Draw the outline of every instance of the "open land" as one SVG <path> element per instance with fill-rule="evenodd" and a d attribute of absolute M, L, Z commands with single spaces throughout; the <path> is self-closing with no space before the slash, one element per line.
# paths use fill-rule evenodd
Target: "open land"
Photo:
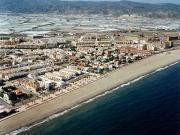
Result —
<path fill-rule="evenodd" d="M 16 32 L 18 33 L 31 34 L 40 34 L 47 33 L 54 30 L 57 31 L 76 31 L 80 30 L 87 31 L 111 31 L 125 29 L 150 30 L 149 29 L 155 30 L 156 29 L 162 30 L 160 29 L 169 30 L 179 30 L 180 28 L 180 19 L 173 19 L 169 18 L 165 19 L 150 18 L 139 16 L 134 16 L 124 15 L 117 17 L 116 17 L 109 15 L 87 15 L 89 16 L 83 15 L 68 15 L 46 14 L 0 14 L 0 33 L 5 34 Z"/>

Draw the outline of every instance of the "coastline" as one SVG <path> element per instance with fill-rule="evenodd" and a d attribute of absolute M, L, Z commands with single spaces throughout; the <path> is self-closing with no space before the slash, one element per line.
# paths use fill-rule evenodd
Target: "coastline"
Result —
<path fill-rule="evenodd" d="M 174 50 L 176 51 L 171 51 L 171 54 L 165 53 L 155 55 L 137 62 L 128 65 L 117 70 L 107 74 L 105 77 L 98 80 L 94 82 L 80 88 L 69 93 L 56 98 L 52 100 L 35 107 L 34 107 L 27 111 L 19 113 L 0 122 L 0 134 L 4 134 L 11 131 L 24 126 L 29 125 L 45 118 L 55 113 L 57 113 L 72 107 L 100 94 L 104 93 L 106 91 L 117 87 L 123 84 L 138 78 L 142 76 L 152 72 L 158 69 L 179 61 L 180 61 L 180 50 Z"/>

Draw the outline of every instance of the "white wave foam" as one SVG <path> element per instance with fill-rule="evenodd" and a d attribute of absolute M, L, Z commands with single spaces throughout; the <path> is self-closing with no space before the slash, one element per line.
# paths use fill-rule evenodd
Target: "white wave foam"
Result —
<path fill-rule="evenodd" d="M 20 133 L 24 132 L 30 129 L 29 127 L 23 127 L 19 129 L 12 132 L 8 134 L 5 135 L 16 135 Z"/>
<path fill-rule="evenodd" d="M 120 86 L 121 88 L 126 86 L 130 85 L 130 82 L 123 84 Z"/>
<path fill-rule="evenodd" d="M 173 63 L 167 66 L 165 66 L 156 70 L 153 72 L 151 74 L 161 71 L 170 67 L 179 63 L 180 63 L 179 61 L 174 63 Z"/>
<path fill-rule="evenodd" d="M 167 66 L 157 69 L 156 72 L 163 70 L 171 66 L 170 64 L 169 66 Z"/>
<path fill-rule="evenodd" d="M 121 85 L 113 89 L 107 91 L 90 99 L 89 99 L 86 101 L 74 106 L 73 107 L 63 111 L 63 112 L 58 113 L 56 114 L 52 114 L 54 115 L 50 116 L 44 120 L 35 124 L 32 125 L 28 127 L 26 126 L 11 132 L 11 133 L 5 135 L 16 135 L 18 134 L 29 130 L 32 129 L 32 128 L 42 124 L 56 118 L 61 116 L 69 112 L 70 111 L 75 109 L 83 105 L 91 102 L 100 97 L 102 97 L 115 91 L 119 89 L 120 88 L 127 86 L 140 80 L 143 79 L 143 78 L 155 73 L 167 68 L 176 64 L 180 62 L 176 62 L 176 63 L 171 64 L 162 68 L 160 68 L 156 70 L 155 71 L 142 76 L 135 79 L 131 81 Z"/>
<path fill-rule="evenodd" d="M 135 79 L 132 81 L 130 82 L 132 83 L 136 82 L 140 80 L 149 75 L 150 74 L 145 74 L 147 75 L 144 75 L 136 79 Z"/>

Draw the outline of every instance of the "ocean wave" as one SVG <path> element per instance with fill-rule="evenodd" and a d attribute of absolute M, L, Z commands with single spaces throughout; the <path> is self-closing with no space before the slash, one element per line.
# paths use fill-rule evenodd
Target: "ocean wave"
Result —
<path fill-rule="evenodd" d="M 131 84 L 131 82 L 126 83 L 119 86 L 122 88 Z"/>
<path fill-rule="evenodd" d="M 154 74 L 155 73 L 163 70 L 175 65 L 179 63 L 180 63 L 179 61 L 174 63 L 173 63 L 169 65 L 162 67 L 158 69 L 153 72 L 149 73 L 151 74 Z"/>
<path fill-rule="evenodd" d="M 19 129 L 12 132 L 8 134 L 5 135 L 16 135 L 31 129 L 30 127 L 23 127 Z"/>
<path fill-rule="evenodd" d="M 154 71 L 157 71 L 155 72 L 161 71 L 171 66 L 170 64 L 169 66 L 167 66 L 160 68 Z"/>
<path fill-rule="evenodd" d="M 113 93 L 113 92 L 119 90 L 117 89 L 122 88 L 132 84 L 133 83 L 134 83 L 150 75 L 165 69 L 174 65 L 178 64 L 180 62 L 176 62 L 176 63 L 171 64 L 162 68 L 160 68 L 154 71 L 155 72 L 148 73 L 133 80 L 126 83 L 122 84 L 119 86 L 113 89 L 106 91 L 103 93 L 87 100 L 79 104 L 74 106 L 59 113 L 54 114 L 51 116 L 50 116 L 42 121 L 27 127 L 28 126 L 23 127 L 11 132 L 11 133 L 5 135 L 15 135 L 19 134 L 23 132 L 25 132 L 33 128 L 34 127 L 35 127 L 51 120 L 64 115 L 65 114 L 83 105 L 91 102 L 97 99 L 98 98 L 102 97 L 108 94 Z"/>
<path fill-rule="evenodd" d="M 132 83 L 136 82 L 140 80 L 149 75 L 150 74 L 145 74 L 147 75 L 144 75 L 136 79 L 135 79 L 132 81 L 130 82 Z"/>

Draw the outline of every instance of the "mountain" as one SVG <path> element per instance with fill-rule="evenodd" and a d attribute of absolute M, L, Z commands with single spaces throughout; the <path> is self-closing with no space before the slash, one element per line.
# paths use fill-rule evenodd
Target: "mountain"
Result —
<path fill-rule="evenodd" d="M 0 0 L 0 12 L 3 13 L 7 12 L 14 13 L 48 13 L 69 14 L 105 14 L 103 15 L 111 14 L 117 16 L 125 14 L 135 14 L 148 17 L 159 18 L 180 18 L 180 5 L 170 4 L 152 4 L 142 3 L 127 1 L 70 1 L 50 0 Z"/>

